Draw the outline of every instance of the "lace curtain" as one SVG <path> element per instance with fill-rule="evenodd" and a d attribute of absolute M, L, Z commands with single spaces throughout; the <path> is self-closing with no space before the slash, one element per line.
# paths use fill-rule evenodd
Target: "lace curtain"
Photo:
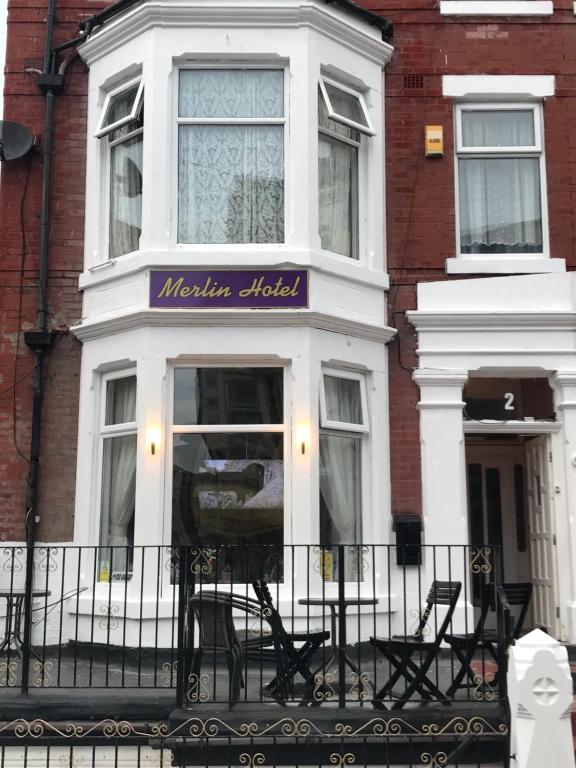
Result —
<path fill-rule="evenodd" d="M 284 241 L 284 125 L 181 124 L 179 128 L 179 241 L 187 243 L 270 243 Z M 180 75 L 179 94 L 179 118 L 212 119 L 278 118 L 283 116 L 283 72 L 279 70 L 183 70 Z"/>
<path fill-rule="evenodd" d="M 542 232 L 540 186 L 540 166 L 538 157 L 460 157 L 458 161 L 461 253 L 537 253 L 542 251 Z M 462 138 L 464 147 L 511 147 L 534 147 L 534 118 L 532 110 L 520 111 L 464 112 L 462 116 Z"/>

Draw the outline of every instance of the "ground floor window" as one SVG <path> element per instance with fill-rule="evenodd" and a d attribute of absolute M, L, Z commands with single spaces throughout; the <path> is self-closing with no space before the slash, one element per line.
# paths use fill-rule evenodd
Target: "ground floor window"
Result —
<path fill-rule="evenodd" d="M 284 437 L 283 368 L 216 368 L 177 368 L 174 373 L 173 479 L 172 496 L 172 544 L 177 545 L 219 548 L 217 568 L 219 580 L 241 581 L 247 578 L 251 566 L 250 547 L 253 546 L 253 557 L 261 557 L 262 545 L 269 545 L 271 556 L 278 568 L 284 539 Z M 221 545 L 242 545 L 227 548 Z"/>
<path fill-rule="evenodd" d="M 137 442 L 136 415 L 136 375 L 109 377 L 105 382 L 101 432 L 102 464 L 101 495 L 99 581 L 115 580 L 124 581 L 130 577 L 132 572 L 132 549 L 134 530 Z"/>
<path fill-rule="evenodd" d="M 328 371 L 323 373 L 320 394 L 320 434 L 319 441 L 320 463 L 320 543 L 323 549 L 323 572 L 326 579 L 337 578 L 339 566 L 337 545 L 348 545 L 344 551 L 347 556 L 344 565 L 347 580 L 353 581 L 361 579 L 360 556 L 356 546 L 362 544 L 362 503 L 363 457 L 365 439 L 368 429 L 365 384 L 364 377 L 353 373 Z"/>

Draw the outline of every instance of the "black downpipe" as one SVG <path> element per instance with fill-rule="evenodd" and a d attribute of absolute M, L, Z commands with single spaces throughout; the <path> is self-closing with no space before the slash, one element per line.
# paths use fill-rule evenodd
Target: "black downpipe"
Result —
<path fill-rule="evenodd" d="M 50 87 L 45 90 L 45 110 L 43 144 L 43 163 L 40 246 L 37 290 L 38 296 L 36 330 L 24 334 L 25 341 L 34 353 L 34 368 L 30 455 L 27 488 L 26 513 L 26 575 L 25 586 L 21 692 L 27 694 L 29 687 L 30 652 L 32 627 L 32 611 L 34 570 L 33 566 L 36 526 L 40 448 L 41 418 L 43 391 L 43 355 L 50 345 L 51 335 L 48 326 L 47 283 L 49 239 L 50 207 L 50 189 L 52 162 L 54 106 L 54 87 Z M 55 17 L 55 0 L 48 0 L 44 48 L 43 73 L 39 80 L 45 75 L 52 75 L 52 42 Z"/>

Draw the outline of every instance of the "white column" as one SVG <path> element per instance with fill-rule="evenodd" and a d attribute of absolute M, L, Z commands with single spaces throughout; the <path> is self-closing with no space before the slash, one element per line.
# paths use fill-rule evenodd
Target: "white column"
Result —
<path fill-rule="evenodd" d="M 161 49 L 160 37 L 156 36 L 154 54 L 143 63 L 145 109 L 145 120 L 143 150 L 143 178 L 141 251 L 167 248 L 172 234 L 176 227 L 176 221 L 171 219 L 173 208 L 174 185 L 177 172 L 177 161 L 171 149 L 174 145 L 175 117 L 166 107 L 167 103 L 172 103 L 166 92 L 173 87 L 176 74 L 171 56 Z"/>
<path fill-rule="evenodd" d="M 487 562 L 472 564 L 464 547 L 469 544 L 463 420 L 463 388 L 468 374 L 464 371 L 420 369 L 414 372 L 414 379 L 420 387 L 420 401 L 418 405 L 420 413 L 421 461 L 424 531 L 424 565 L 427 585 L 434 580 L 461 581 L 462 591 L 452 622 L 452 632 L 471 632 L 474 622 L 470 601 L 470 567 L 490 566 Z"/>
<path fill-rule="evenodd" d="M 463 387 L 467 380 L 467 373 L 463 371 L 420 369 L 414 372 L 414 379 L 420 388 L 420 401 L 418 405 L 420 413 L 421 461 L 424 527 L 425 545 L 467 545 L 468 540 L 466 477 L 463 425 Z"/>
<path fill-rule="evenodd" d="M 575 759 L 570 716 L 570 706 L 572 702 L 572 682 L 566 648 L 550 636 L 537 629 L 520 639 L 509 651 L 508 683 L 511 718 L 511 752 L 515 757 L 511 763 L 519 768 L 542 768 L 546 766 L 556 766 L 564 768 L 575 768 Z"/>
<path fill-rule="evenodd" d="M 170 431 L 165 412 L 166 404 L 164 393 L 166 389 L 166 360 L 162 357 L 150 355 L 139 359 L 137 371 L 138 379 L 137 413 L 138 433 L 138 453 L 136 483 L 134 540 L 135 538 L 134 576 L 130 584 L 130 594 L 137 600 L 142 589 L 147 597 L 156 596 L 159 586 L 163 594 L 170 594 L 170 576 L 168 548 L 171 541 L 165 536 L 170 523 L 171 503 L 165 497 L 164 473 L 171 472 L 170 460 L 171 454 Z M 154 447 L 154 455 L 151 450 L 150 437 L 154 433 L 158 439 Z M 146 336 L 142 346 L 146 348 Z"/>
<path fill-rule="evenodd" d="M 559 464 L 562 470 L 559 477 L 554 477 L 557 492 L 555 499 L 557 510 L 557 533 L 561 533 L 561 526 L 565 521 L 569 540 L 568 546 L 562 546 L 563 538 L 559 536 L 558 556 L 559 560 L 558 567 L 562 569 L 561 587 L 565 585 L 559 596 L 562 614 L 566 610 L 565 619 L 569 642 L 576 643 L 576 561 L 574 560 L 576 551 L 576 519 L 574 515 L 576 508 L 576 372 L 558 372 L 551 377 L 551 383 L 554 388 L 555 409 L 559 420 L 563 421 L 563 431 L 555 445 L 563 447 Z"/>

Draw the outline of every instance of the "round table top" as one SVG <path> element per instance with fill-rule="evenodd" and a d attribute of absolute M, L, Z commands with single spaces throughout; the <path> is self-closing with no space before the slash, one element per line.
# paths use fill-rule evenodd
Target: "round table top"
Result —
<path fill-rule="evenodd" d="M 377 598 L 354 596 L 349 597 L 344 597 L 342 600 L 338 597 L 315 597 L 299 598 L 298 603 L 303 605 L 318 606 L 326 605 L 332 607 L 337 607 L 342 603 L 347 606 L 350 605 L 375 605 L 379 602 Z"/>

